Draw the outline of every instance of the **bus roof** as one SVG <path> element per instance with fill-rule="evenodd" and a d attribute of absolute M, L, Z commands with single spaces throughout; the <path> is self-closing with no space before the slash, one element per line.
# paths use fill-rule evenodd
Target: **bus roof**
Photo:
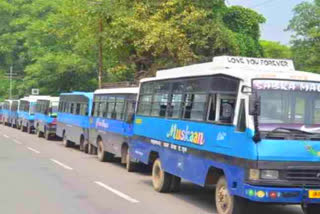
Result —
<path fill-rule="evenodd" d="M 19 100 L 24 101 L 35 102 L 40 99 L 46 99 L 50 97 L 51 96 L 29 96 L 25 97 Z"/>
<path fill-rule="evenodd" d="M 314 73 L 298 71 L 295 70 L 292 60 L 273 59 L 255 58 L 238 57 L 224 56 L 215 57 L 212 62 L 198 64 L 170 69 L 165 70 L 161 70 L 157 72 L 156 77 L 142 79 L 141 82 L 155 81 L 158 80 L 173 79 L 202 76 L 219 75 L 217 74 L 225 75 L 239 79 L 244 81 L 250 83 L 252 79 L 256 79 L 260 78 L 265 79 L 283 79 L 311 81 L 320 81 L 320 75 Z"/>
<path fill-rule="evenodd" d="M 140 89 L 136 87 L 133 87 L 129 88 L 120 88 L 104 89 L 99 89 L 94 92 L 94 94 L 138 94 L 139 90 Z"/>
<path fill-rule="evenodd" d="M 87 92 L 73 91 L 75 92 L 65 93 L 61 93 L 60 96 L 76 95 L 81 95 L 86 97 L 90 99 L 93 99 L 93 92 Z"/>
<path fill-rule="evenodd" d="M 60 98 L 61 97 L 48 97 L 46 98 L 38 99 L 40 102 L 40 100 L 43 101 L 58 102 L 59 102 Z"/>

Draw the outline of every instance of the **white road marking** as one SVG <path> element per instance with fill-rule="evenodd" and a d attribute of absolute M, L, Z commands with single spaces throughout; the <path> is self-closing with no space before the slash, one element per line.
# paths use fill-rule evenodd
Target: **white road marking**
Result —
<path fill-rule="evenodd" d="M 139 201 L 119 191 L 110 187 L 107 185 L 101 182 L 97 181 L 94 182 L 94 183 L 106 189 L 122 198 L 132 203 L 139 203 Z"/>
<path fill-rule="evenodd" d="M 22 143 L 19 141 L 14 139 L 14 142 L 17 144 L 21 145 Z"/>
<path fill-rule="evenodd" d="M 50 159 L 50 160 L 59 165 L 68 170 L 72 170 L 74 169 L 70 167 L 54 159 Z"/>
<path fill-rule="evenodd" d="M 32 147 L 27 147 L 28 150 L 29 148 L 29 150 L 34 152 L 35 153 L 39 154 L 40 152 L 35 149 L 31 148 Z"/>
<path fill-rule="evenodd" d="M 9 136 L 4 134 L 3 136 L 8 139 L 11 138 Z"/>

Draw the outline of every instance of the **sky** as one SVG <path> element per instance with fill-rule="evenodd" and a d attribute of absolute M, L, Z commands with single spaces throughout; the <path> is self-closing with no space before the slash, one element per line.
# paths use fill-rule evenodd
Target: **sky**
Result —
<path fill-rule="evenodd" d="M 293 17 L 293 10 L 296 5 L 305 1 L 311 2 L 313 0 L 227 0 L 226 2 L 230 5 L 239 5 L 247 7 L 255 10 L 264 16 L 267 20 L 267 22 L 261 26 L 262 34 L 262 39 L 274 41 L 277 41 L 283 44 L 289 44 L 292 32 L 286 32 L 285 30 L 287 27 L 291 18 Z"/>

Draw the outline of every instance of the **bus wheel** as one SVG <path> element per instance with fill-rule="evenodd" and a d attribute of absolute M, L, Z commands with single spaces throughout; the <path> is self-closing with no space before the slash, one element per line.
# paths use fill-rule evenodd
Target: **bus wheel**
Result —
<path fill-rule="evenodd" d="M 113 160 L 114 156 L 114 155 L 108 152 L 107 152 L 104 150 L 103 141 L 100 139 L 98 142 L 97 154 L 99 161 L 104 162 L 111 162 Z"/>
<path fill-rule="evenodd" d="M 71 147 L 71 143 L 68 139 L 67 141 L 67 137 L 65 134 L 63 137 L 63 145 L 66 147 Z"/>
<path fill-rule="evenodd" d="M 29 124 L 27 127 L 27 133 L 30 134 L 32 133 L 32 128 Z"/>
<path fill-rule="evenodd" d="M 87 140 L 85 140 L 83 147 L 83 152 L 87 154 L 89 153 L 89 144 Z"/>
<path fill-rule="evenodd" d="M 25 130 L 23 125 L 21 123 L 20 129 L 23 133 L 24 131 Z"/>
<path fill-rule="evenodd" d="M 132 172 L 136 171 L 137 165 L 137 163 L 131 161 L 131 157 L 129 153 L 129 149 L 127 149 L 126 154 L 126 168 L 128 172 Z"/>
<path fill-rule="evenodd" d="M 42 137 L 42 133 L 39 129 L 38 127 L 36 130 L 37 137 L 40 137 L 38 138 Z"/>
<path fill-rule="evenodd" d="M 247 200 L 244 199 L 236 196 L 231 195 L 229 192 L 227 182 L 224 176 L 221 176 L 218 181 L 217 185 L 216 186 L 215 196 L 215 200 L 217 211 L 218 214 L 245 214 L 247 210 L 248 204 Z"/>
<path fill-rule="evenodd" d="M 172 175 L 166 172 L 162 169 L 162 165 L 160 160 L 159 158 L 154 161 L 152 171 L 152 181 L 154 189 L 159 192 L 169 192 L 170 190 L 171 183 L 172 179 Z"/>
<path fill-rule="evenodd" d="M 181 182 L 181 178 L 176 176 L 172 175 L 172 179 L 170 188 L 170 192 L 179 192 L 180 190 Z"/>
<path fill-rule="evenodd" d="M 320 212 L 320 204 L 308 204 L 306 205 L 302 205 L 302 207 L 304 214 L 319 214 Z"/>
<path fill-rule="evenodd" d="M 44 136 L 46 140 L 50 140 L 50 134 L 49 133 L 45 128 L 44 132 Z"/>

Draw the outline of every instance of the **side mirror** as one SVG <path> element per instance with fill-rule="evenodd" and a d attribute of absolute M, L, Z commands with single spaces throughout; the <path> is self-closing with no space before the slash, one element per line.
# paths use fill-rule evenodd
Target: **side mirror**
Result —
<path fill-rule="evenodd" d="M 126 122 L 131 124 L 132 122 L 133 124 L 134 119 L 134 115 L 135 117 L 134 113 L 128 113 L 128 115 L 126 121 Z"/>
<path fill-rule="evenodd" d="M 256 94 L 254 94 L 249 96 L 249 115 L 254 116 L 260 116 L 261 112 L 261 97 Z"/>

